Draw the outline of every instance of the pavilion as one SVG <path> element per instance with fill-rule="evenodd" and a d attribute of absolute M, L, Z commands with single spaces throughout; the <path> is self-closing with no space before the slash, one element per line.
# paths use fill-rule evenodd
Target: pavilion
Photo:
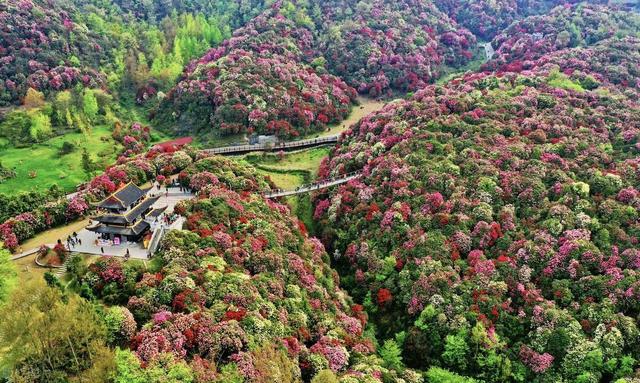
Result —
<path fill-rule="evenodd" d="M 110 241 L 115 245 L 128 242 L 139 242 L 149 233 L 154 220 L 166 210 L 167 206 L 154 208 L 160 196 L 149 195 L 150 188 L 142 189 L 131 182 L 123 186 L 101 201 L 93 204 L 99 212 L 91 220 L 98 222 L 86 229 L 99 234 L 102 240 Z"/>

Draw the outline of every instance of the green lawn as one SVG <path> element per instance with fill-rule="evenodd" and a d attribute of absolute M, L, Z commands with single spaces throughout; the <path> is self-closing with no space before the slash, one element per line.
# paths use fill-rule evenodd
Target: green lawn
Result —
<path fill-rule="evenodd" d="M 272 154 L 265 156 L 259 154 L 250 155 L 246 157 L 249 162 L 280 170 L 303 170 L 311 172 L 311 176 L 315 176 L 322 160 L 328 155 L 331 149 L 330 147 L 319 147 L 292 153 L 285 153 L 284 159 L 280 160 L 277 154 Z"/>
<path fill-rule="evenodd" d="M 269 177 L 275 184 L 279 188 L 287 190 L 294 189 L 299 186 L 303 185 L 305 183 L 304 176 L 292 173 L 287 173 L 271 172 L 267 170 L 261 169 L 256 169 L 257 173 Z"/>
<path fill-rule="evenodd" d="M 46 189 L 55 183 L 67 191 L 74 191 L 77 185 L 86 181 L 86 176 L 83 171 L 81 158 L 82 148 L 86 147 L 95 159 L 109 165 L 115 161 L 119 146 L 111 137 L 111 129 L 106 126 L 96 126 L 88 136 L 81 133 L 69 133 L 59 137 L 55 137 L 43 143 L 26 148 L 4 148 L 0 153 L 0 160 L 6 168 L 15 168 L 18 176 L 0 184 L 0 193 L 13 193 L 21 191 Z M 76 145 L 76 151 L 61 157 L 58 152 L 64 141 L 68 141 Z M 35 177 L 29 177 L 33 170 Z"/>

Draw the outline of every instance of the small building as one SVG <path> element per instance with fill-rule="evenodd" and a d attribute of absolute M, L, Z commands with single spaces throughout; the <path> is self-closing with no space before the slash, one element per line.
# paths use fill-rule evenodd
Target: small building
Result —
<path fill-rule="evenodd" d="M 274 135 L 255 135 L 255 134 L 249 137 L 249 144 L 252 145 L 263 145 L 271 143 L 272 144 L 277 144 L 278 142 L 278 137 Z"/>
<path fill-rule="evenodd" d="M 152 208 L 161 196 L 148 196 L 149 189 L 142 189 L 130 182 L 117 190 L 101 201 L 93 204 L 99 211 L 92 219 L 98 223 L 86 229 L 99 234 L 101 239 L 112 241 L 116 245 L 126 242 L 138 242 L 150 231 L 151 223 L 167 208 Z"/>

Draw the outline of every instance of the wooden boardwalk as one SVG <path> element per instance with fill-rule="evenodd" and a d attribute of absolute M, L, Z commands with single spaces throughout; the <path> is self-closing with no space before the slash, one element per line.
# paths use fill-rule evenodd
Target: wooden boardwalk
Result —
<path fill-rule="evenodd" d="M 264 198 L 275 198 L 301 194 L 307 193 L 312 191 L 319 190 L 331 187 L 336 185 L 343 184 L 349 181 L 361 176 L 361 172 L 353 172 L 338 178 L 334 178 L 322 180 L 315 182 L 311 184 L 304 185 L 292 190 L 283 190 L 277 189 L 264 194 Z"/>
<path fill-rule="evenodd" d="M 338 143 L 338 135 L 324 137 L 277 143 L 272 143 L 248 145 L 235 145 L 215 148 L 203 149 L 203 151 L 210 154 L 223 155 L 233 155 L 244 154 L 257 151 L 288 151 L 308 148 Z"/>

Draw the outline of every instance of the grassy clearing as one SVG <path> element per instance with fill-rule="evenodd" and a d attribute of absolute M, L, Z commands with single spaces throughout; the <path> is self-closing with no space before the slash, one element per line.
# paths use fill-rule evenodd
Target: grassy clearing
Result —
<path fill-rule="evenodd" d="M 36 265 L 35 260 L 38 254 L 33 254 L 31 255 L 12 262 L 16 265 L 16 267 L 18 274 L 18 286 L 23 285 L 34 280 L 41 279 L 44 277 L 45 272 L 49 271 L 48 269 L 40 267 Z"/>
<path fill-rule="evenodd" d="M 305 184 L 305 178 L 301 175 L 293 173 L 289 173 L 271 172 L 267 170 L 258 168 L 256 169 L 257 173 L 270 178 L 278 188 L 287 190 L 294 189 L 299 186 Z"/>
<path fill-rule="evenodd" d="M 25 251 L 35 248 L 37 248 L 44 244 L 55 244 L 58 239 L 64 240 L 74 232 L 77 232 L 87 226 L 89 222 L 88 218 L 83 220 L 76 221 L 67 225 L 54 228 L 40 233 L 34 237 L 24 242 L 21 246 Z"/>
<path fill-rule="evenodd" d="M 75 190 L 76 186 L 86 180 L 86 176 L 82 168 L 82 148 L 87 148 L 94 158 L 106 165 L 115 161 L 119 146 L 111 137 L 111 129 L 106 126 L 97 126 L 87 135 L 80 133 L 69 133 L 49 140 L 43 143 L 26 148 L 8 148 L 2 149 L 0 160 L 6 168 L 15 168 L 18 177 L 7 180 L 0 185 L 0 193 L 12 193 L 30 190 L 45 190 L 55 183 L 68 192 Z M 76 148 L 74 152 L 63 156 L 58 155 L 64 141 L 72 142 Z M 35 173 L 35 178 L 30 176 L 31 171 Z"/>
<path fill-rule="evenodd" d="M 254 164 L 258 164 L 271 168 L 281 170 L 309 171 L 313 177 L 316 174 L 321 162 L 329 153 L 331 149 L 328 147 L 319 147 L 297 152 L 286 154 L 281 160 L 277 154 L 271 154 L 263 156 L 259 154 L 247 155 L 245 159 Z"/>

